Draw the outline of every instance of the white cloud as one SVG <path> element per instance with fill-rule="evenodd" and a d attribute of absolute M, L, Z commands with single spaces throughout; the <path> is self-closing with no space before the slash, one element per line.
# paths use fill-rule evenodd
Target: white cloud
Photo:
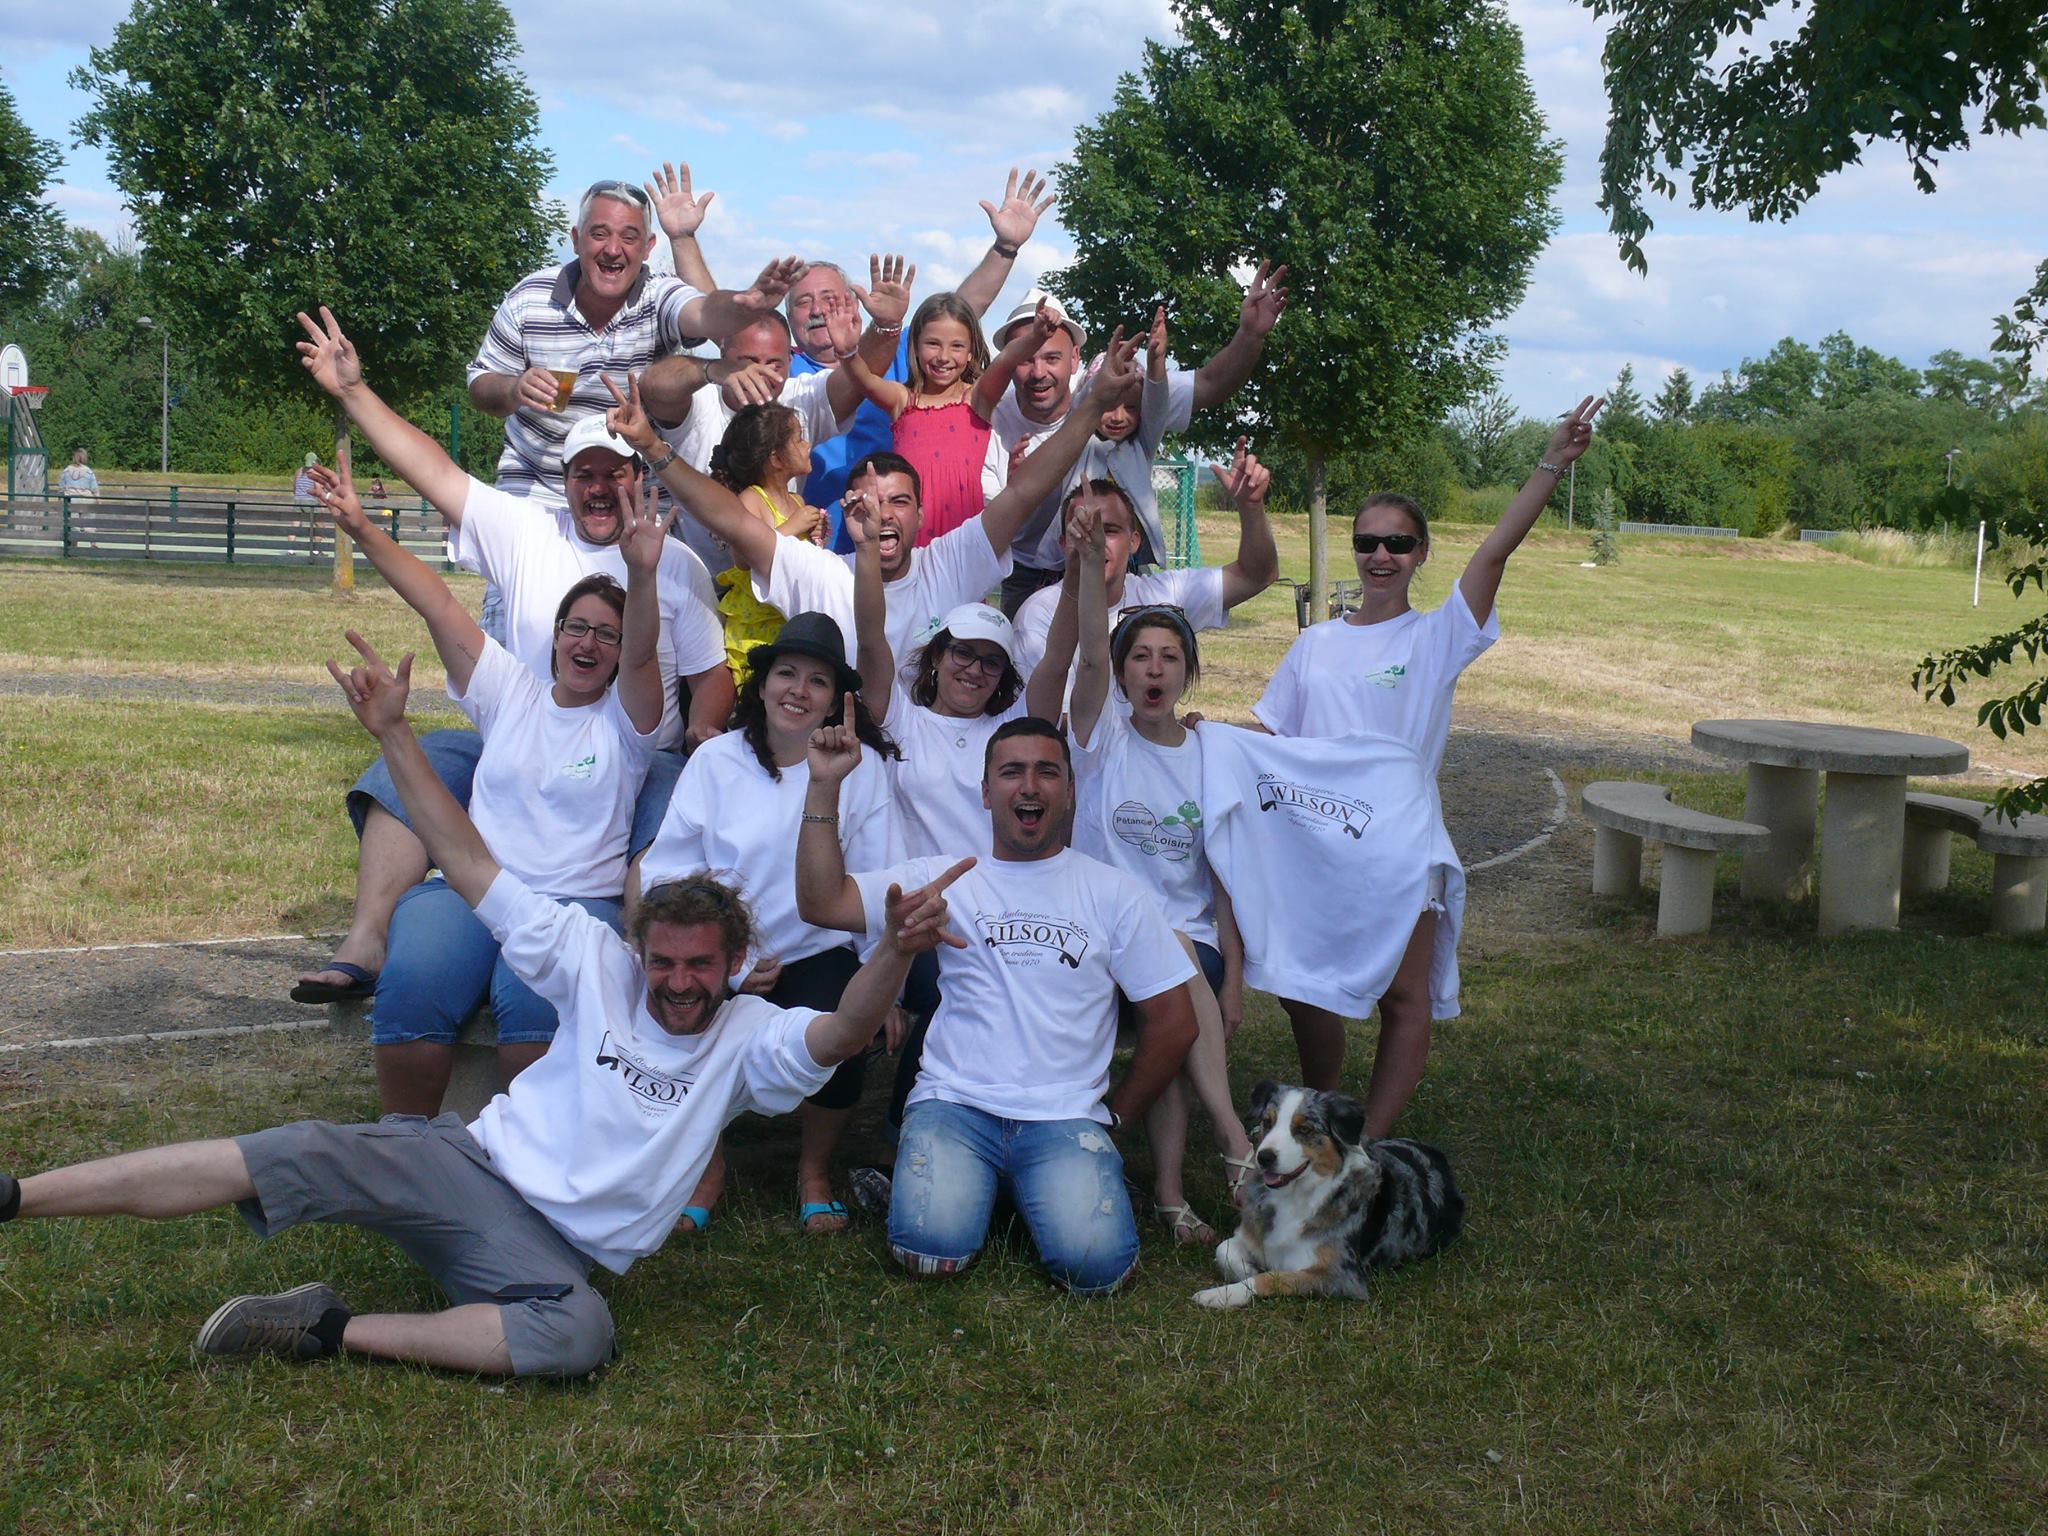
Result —
<path fill-rule="evenodd" d="M 612 136 L 609 142 L 621 148 L 630 156 L 640 159 L 653 159 L 655 153 L 630 134 L 620 133 Z"/>

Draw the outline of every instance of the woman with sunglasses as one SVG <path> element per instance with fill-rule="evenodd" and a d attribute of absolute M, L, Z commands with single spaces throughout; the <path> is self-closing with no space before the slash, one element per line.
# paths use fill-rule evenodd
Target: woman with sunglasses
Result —
<path fill-rule="evenodd" d="M 1189 987 L 1199 1030 L 1183 1070 L 1155 1102 L 1146 1119 L 1154 1166 L 1155 1209 L 1178 1243 L 1214 1245 L 1218 1234 L 1188 1203 L 1183 1184 L 1190 1088 L 1211 1118 L 1216 1150 L 1232 1169 L 1231 1194 L 1251 1164 L 1251 1148 L 1231 1099 L 1224 1045 L 1242 1018 L 1243 956 L 1227 893 L 1215 878 L 1204 847 L 1202 751 L 1177 711 L 1199 672 L 1196 630 L 1183 609 L 1165 603 L 1123 608 L 1111 630 L 1107 604 L 1102 501 L 1083 497 L 1071 504 L 1067 530 L 1070 558 L 1043 653 L 1028 687 L 1031 713 L 1056 719 L 1072 664 L 1073 685 L 1066 711 L 1076 779 L 1072 845 L 1077 851 L 1130 873 L 1156 895 L 1161 910 L 1202 973 Z M 1263 499 L 1269 472 L 1247 455 L 1237 468 L 1248 492 Z M 1108 707 L 1112 684 L 1128 711 Z"/>
<path fill-rule="evenodd" d="M 1252 711 L 1260 724 L 1277 736 L 1326 737 L 1366 731 L 1399 739 L 1415 747 L 1435 780 L 1447 743 L 1454 690 L 1461 672 L 1499 637 L 1495 600 L 1509 558 L 1527 537 L 1561 478 L 1590 442 L 1593 419 L 1605 402 L 1588 395 L 1558 425 L 1537 468 L 1483 541 L 1442 606 L 1423 614 L 1410 606 L 1410 587 L 1430 551 L 1426 515 L 1412 499 L 1387 492 L 1370 497 L 1354 519 L 1353 548 L 1362 594 L 1358 611 L 1307 628 L 1292 646 Z M 1432 1017 L 1456 1017 L 1455 940 L 1463 897 L 1459 889 L 1435 892 L 1416 922 L 1393 983 L 1379 1001 L 1380 1033 L 1365 1105 L 1365 1134 L 1384 1137 L 1420 1082 L 1428 1054 Z M 1322 1091 L 1336 1090 L 1345 1051 L 1345 1020 L 1302 1001 L 1282 999 L 1300 1050 L 1303 1084 Z"/>
<path fill-rule="evenodd" d="M 537 677 L 486 634 L 441 578 L 366 517 L 347 474 L 315 467 L 316 496 L 389 584 L 424 619 L 446 673 L 448 693 L 484 738 L 467 810 L 497 862 L 543 895 L 584 908 L 619 929 L 634 804 L 652 757 L 664 710 L 657 650 L 659 624 L 657 574 L 669 520 L 628 502 L 619 542 L 629 578 L 625 590 L 605 574 L 587 576 L 570 587 L 557 608 L 548 680 Z M 383 1112 L 436 1115 L 449 1079 L 457 1031 L 488 995 L 497 1027 L 500 1067 L 507 1081 L 545 1053 L 556 1029 L 556 1012 L 505 967 L 491 931 L 444 881 L 431 878 L 405 892 L 395 907 L 372 1010 L 372 1039 Z"/>

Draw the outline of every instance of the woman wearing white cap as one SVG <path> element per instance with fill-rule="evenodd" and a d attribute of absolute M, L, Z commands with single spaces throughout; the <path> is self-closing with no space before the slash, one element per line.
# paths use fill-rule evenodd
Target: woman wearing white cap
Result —
<path fill-rule="evenodd" d="M 1243 1013 L 1243 951 L 1226 889 L 1214 878 L 1204 846 L 1202 751 L 1177 714 L 1183 696 L 1200 673 L 1195 628 L 1179 606 L 1153 604 L 1124 609 L 1112 632 L 1107 611 L 1104 532 L 1099 503 L 1083 496 L 1073 502 L 1068 529 L 1069 561 L 1044 652 L 1028 685 L 1031 712 L 1050 718 L 1057 712 L 1079 642 L 1067 720 L 1077 782 L 1072 847 L 1138 878 L 1151 891 L 1202 975 L 1189 986 L 1200 1031 L 1183 1070 L 1148 1113 L 1157 1212 L 1179 1243 L 1214 1244 L 1217 1233 L 1188 1205 L 1182 1180 L 1191 1088 L 1211 1117 L 1217 1151 L 1232 1171 L 1231 1189 L 1251 1167 L 1251 1148 L 1230 1097 L 1224 1046 Z M 1129 712 L 1106 708 L 1112 680 L 1128 702 Z"/>

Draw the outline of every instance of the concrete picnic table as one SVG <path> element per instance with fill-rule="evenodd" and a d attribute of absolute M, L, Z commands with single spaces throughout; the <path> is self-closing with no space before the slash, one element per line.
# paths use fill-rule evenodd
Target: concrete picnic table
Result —
<path fill-rule="evenodd" d="M 1819 879 L 1819 930 L 1825 936 L 1856 929 L 1896 928 L 1899 917 L 1906 777 L 1958 774 L 1969 767 L 1969 749 L 1947 739 L 1892 730 L 1784 720 L 1725 719 L 1696 722 L 1690 736 L 1696 748 L 1747 763 L 1746 820 L 1771 828 L 1770 844 L 1745 856 L 1740 887 L 1746 898 L 1798 899 L 1810 880 L 1820 773 L 1827 774 Z"/>

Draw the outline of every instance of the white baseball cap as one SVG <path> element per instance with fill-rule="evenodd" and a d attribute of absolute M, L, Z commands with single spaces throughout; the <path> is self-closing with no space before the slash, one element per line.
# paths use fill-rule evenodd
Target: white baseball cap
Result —
<path fill-rule="evenodd" d="M 1008 658 L 1015 661 L 1015 630 L 1011 620 L 998 609 L 985 603 L 972 602 L 957 606 L 945 615 L 933 632 L 944 630 L 955 640 L 980 640 L 997 644 Z"/>
<path fill-rule="evenodd" d="M 1066 314 L 1059 301 L 1043 289 L 1034 287 L 1025 296 L 1004 321 L 991 335 L 992 345 L 999 350 L 1006 344 L 1011 331 L 1019 324 L 1028 324 L 1034 320 L 1039 304 L 1043 301 L 1072 338 L 1077 352 L 1085 347 L 1086 333 L 1079 324 Z"/>
<path fill-rule="evenodd" d="M 611 432 L 602 412 L 581 416 L 570 429 L 562 445 L 561 460 L 565 472 L 581 453 L 592 448 L 605 448 L 625 459 L 631 460 L 637 457 L 636 451 L 624 440 Z"/>

